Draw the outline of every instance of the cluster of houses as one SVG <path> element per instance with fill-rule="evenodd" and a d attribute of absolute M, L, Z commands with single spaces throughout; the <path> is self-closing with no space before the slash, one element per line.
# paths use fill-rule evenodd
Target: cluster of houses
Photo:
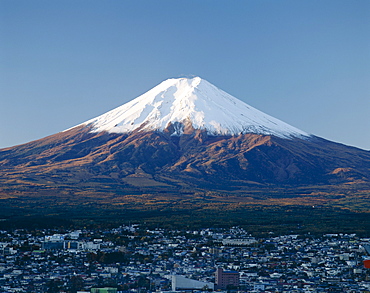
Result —
<path fill-rule="evenodd" d="M 126 292 L 207 291 L 272 292 L 370 292 L 370 271 L 365 260 L 370 239 L 346 234 L 329 234 L 320 236 L 306 235 L 288 235 L 278 236 L 271 233 L 263 237 L 253 237 L 241 228 L 221 229 L 183 230 L 150 229 L 140 226 L 131 225 L 112 229 L 66 231 L 58 230 L 26 230 L 0 231 L 0 292 Z"/>

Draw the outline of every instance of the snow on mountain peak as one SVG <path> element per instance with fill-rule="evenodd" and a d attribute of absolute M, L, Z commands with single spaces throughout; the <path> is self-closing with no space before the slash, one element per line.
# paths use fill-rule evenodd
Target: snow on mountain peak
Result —
<path fill-rule="evenodd" d="M 247 133 L 270 135 L 287 138 L 296 137 L 309 137 L 308 134 L 288 124 L 266 114 L 248 105 L 216 87 L 207 81 L 198 77 L 190 78 L 167 79 L 144 94 L 125 104 L 102 115 L 87 121 L 83 125 L 92 125 L 92 132 L 128 133 L 137 130 L 144 131 L 157 130 L 162 131 L 170 125 L 181 125 L 190 122 L 195 129 L 204 129 L 211 135 L 237 135 Z M 173 135 L 181 135 L 184 128 L 178 127 Z"/>

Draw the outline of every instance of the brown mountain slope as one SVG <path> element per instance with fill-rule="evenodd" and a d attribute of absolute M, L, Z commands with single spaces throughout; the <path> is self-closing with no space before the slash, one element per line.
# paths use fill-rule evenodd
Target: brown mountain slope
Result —
<path fill-rule="evenodd" d="M 0 150 L 0 178 L 3 190 L 11 186 L 16 187 L 20 181 L 24 185 L 48 185 L 60 188 L 69 184 L 88 185 L 92 180 L 97 187 L 99 180 L 105 185 L 123 188 L 130 187 L 131 178 L 147 178 L 143 181 L 152 180 L 162 186 L 169 186 L 171 190 L 183 186 L 204 187 L 216 189 L 232 188 L 236 180 L 238 188 L 254 183 L 280 186 L 285 185 L 339 184 L 348 183 L 370 183 L 370 152 L 336 143 L 315 137 L 309 140 L 294 139 L 290 140 L 275 137 L 251 134 L 225 137 L 217 136 L 209 136 L 204 132 L 197 130 L 190 130 L 187 134 L 180 136 L 171 136 L 165 132 L 137 132 L 126 134 L 90 133 L 88 127 L 79 127 L 22 145 Z M 140 186 L 140 179 L 135 179 L 135 183 L 131 187 Z"/>

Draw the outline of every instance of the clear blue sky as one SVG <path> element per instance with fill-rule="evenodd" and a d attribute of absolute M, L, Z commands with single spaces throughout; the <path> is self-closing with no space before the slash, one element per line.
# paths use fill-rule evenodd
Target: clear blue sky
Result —
<path fill-rule="evenodd" d="M 370 1 L 345 0 L 293 0 L 289 1 L 245 0 L 148 1 L 132 0 L 63 0 L 57 1 L 23 0 L 0 0 L 0 147 L 6 147 L 38 139 L 63 130 L 106 112 L 140 95 L 167 78 L 194 75 L 200 76 L 222 89 L 256 108 L 305 131 L 328 139 L 370 150 Z"/>

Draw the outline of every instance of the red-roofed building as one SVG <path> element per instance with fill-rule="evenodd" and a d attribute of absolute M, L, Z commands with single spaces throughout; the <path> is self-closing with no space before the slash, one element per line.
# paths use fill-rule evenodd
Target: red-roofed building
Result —
<path fill-rule="evenodd" d="M 366 259 L 363 261 L 364 267 L 370 269 L 370 258 L 368 259 Z"/>

